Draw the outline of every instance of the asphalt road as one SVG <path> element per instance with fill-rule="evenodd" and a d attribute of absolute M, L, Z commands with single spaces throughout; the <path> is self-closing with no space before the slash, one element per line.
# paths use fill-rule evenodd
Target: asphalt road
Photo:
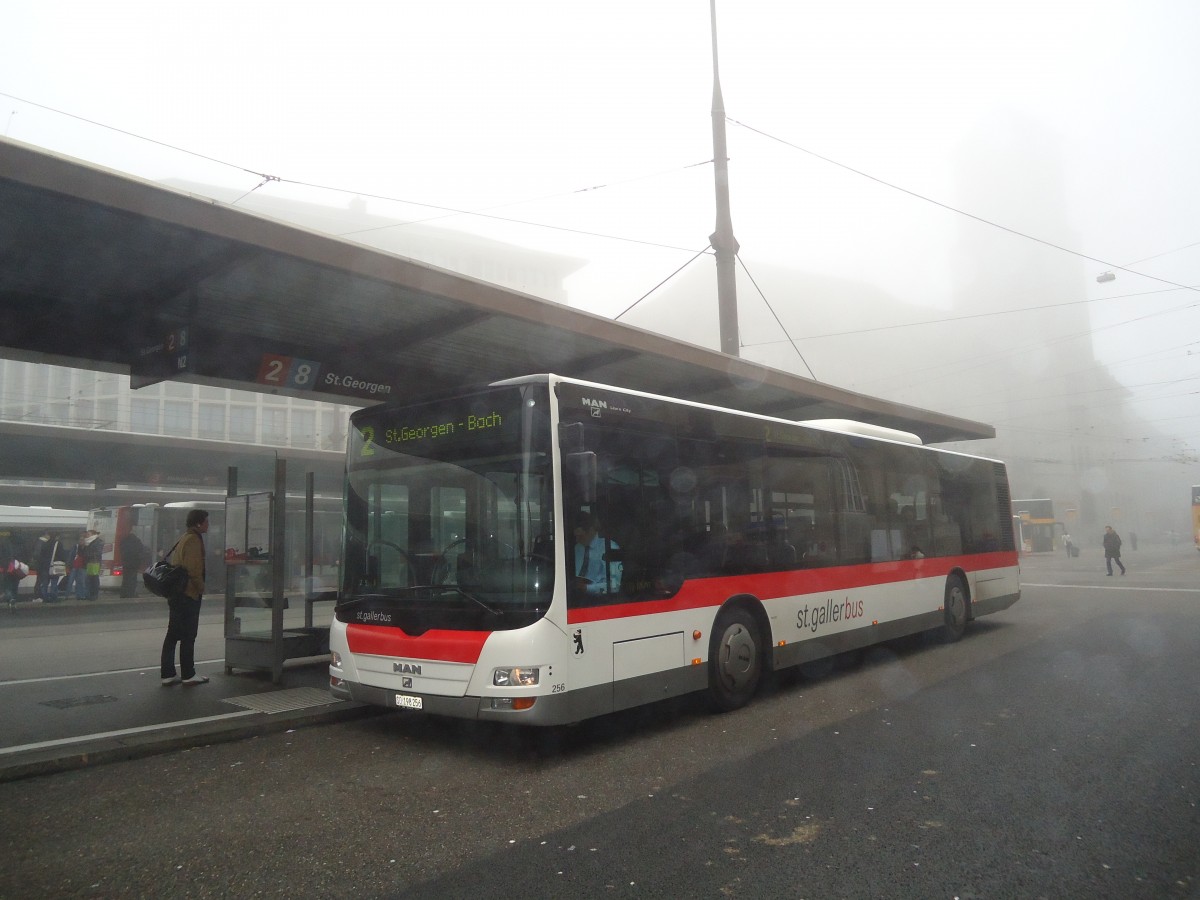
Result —
<path fill-rule="evenodd" d="M 27 600 L 19 604 L 15 614 L 0 608 L 0 681 L 91 673 L 147 666 L 157 667 L 169 616 L 166 601 L 144 593 L 135 600 L 123 600 L 107 592 L 97 603 L 30 604 Z M 195 651 L 197 661 L 220 660 L 224 654 L 224 598 L 205 597 Z M 238 608 L 247 631 L 270 631 L 270 610 Z M 284 613 L 285 628 L 304 625 L 303 604 L 295 604 Z M 317 604 L 313 623 L 328 626 L 332 613 L 332 604 Z"/>
<path fill-rule="evenodd" d="M 690 701 L 658 705 L 547 735 L 397 714 L 0 784 L 0 896 L 10 896 L 567 897 L 1200 897 L 1200 554 L 1181 546 L 1127 554 L 1128 576 L 1107 578 L 1100 555 L 1035 557 L 1023 563 L 1024 596 L 1013 609 L 975 623 L 961 642 L 946 647 L 915 639 L 840 661 L 833 671 L 780 683 L 743 711 L 716 717 Z"/>

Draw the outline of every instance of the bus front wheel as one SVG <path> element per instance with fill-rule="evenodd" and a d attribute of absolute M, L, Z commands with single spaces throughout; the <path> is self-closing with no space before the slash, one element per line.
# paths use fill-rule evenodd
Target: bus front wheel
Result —
<path fill-rule="evenodd" d="M 757 624 L 748 610 L 735 607 L 721 614 L 717 619 L 710 643 L 709 670 L 709 693 L 711 702 L 718 711 L 732 711 L 748 703 L 756 691 L 762 672 L 762 659 Z"/>
<path fill-rule="evenodd" d="M 940 632 L 943 642 L 948 643 L 956 642 L 963 636 L 968 616 L 968 597 L 966 585 L 960 575 L 952 575 L 948 578 L 945 590 L 944 607 L 944 623 Z"/>

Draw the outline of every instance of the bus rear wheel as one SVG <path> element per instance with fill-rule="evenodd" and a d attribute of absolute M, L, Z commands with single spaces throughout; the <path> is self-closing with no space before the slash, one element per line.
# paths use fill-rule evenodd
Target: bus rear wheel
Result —
<path fill-rule="evenodd" d="M 710 643 L 709 668 L 709 696 L 714 708 L 723 712 L 735 710 L 745 705 L 752 699 L 761 678 L 763 664 L 757 625 L 752 615 L 747 610 L 735 607 L 721 614 L 717 619 Z"/>
<path fill-rule="evenodd" d="M 963 636 L 968 616 L 968 599 L 967 588 L 961 576 L 955 574 L 948 577 L 945 590 L 944 603 L 944 623 L 940 631 L 941 640 L 945 643 L 952 643 L 958 641 Z"/>

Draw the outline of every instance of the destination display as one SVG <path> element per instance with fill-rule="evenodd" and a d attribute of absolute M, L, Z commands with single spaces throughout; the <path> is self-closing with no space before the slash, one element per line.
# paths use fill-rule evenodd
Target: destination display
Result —
<path fill-rule="evenodd" d="M 378 406 L 358 411 L 351 418 L 354 436 L 353 456 L 369 459 L 382 449 L 420 456 L 442 457 L 500 449 L 511 450 L 519 438 L 522 413 L 522 395 L 517 389 L 504 389 L 486 394 L 446 402 L 406 407 Z"/>

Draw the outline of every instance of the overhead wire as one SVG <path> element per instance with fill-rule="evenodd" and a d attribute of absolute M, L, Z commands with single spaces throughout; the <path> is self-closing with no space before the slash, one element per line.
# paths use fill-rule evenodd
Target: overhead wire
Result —
<path fill-rule="evenodd" d="M 909 196 L 988 226 L 1091 262 L 1132 275 L 1146 278 L 1181 289 L 1192 291 L 1200 289 L 1128 268 L 1055 243 L 996 222 L 888 181 L 823 155 L 743 122 L 727 117 L 730 123 L 817 159 Z"/>
<path fill-rule="evenodd" d="M 816 375 L 785 326 L 745 263 L 740 254 L 734 254 L 737 261 L 751 282 L 778 325 L 785 335 L 787 340 L 795 351 L 800 360 L 808 371 L 813 380 L 818 380 Z M 748 346 L 741 343 L 742 347 Z"/>
<path fill-rule="evenodd" d="M 427 217 L 406 222 L 394 222 L 366 228 L 340 232 L 338 236 L 347 236 L 435 221 L 460 215 L 475 215 L 492 210 L 535 203 L 607 189 L 646 180 L 658 178 L 694 168 L 711 164 L 712 159 L 665 170 L 602 184 L 544 195 L 534 198 L 519 199 L 470 211 L 449 211 L 444 215 Z M 409 201 L 397 201 L 405 204 Z"/>
<path fill-rule="evenodd" d="M 1135 298 L 1175 292 L 1176 288 L 1160 289 L 1099 298 L 1066 301 L 1016 309 L 998 310 L 910 322 L 893 323 L 888 325 L 870 326 L 835 332 L 828 332 L 805 336 L 802 340 L 817 340 L 836 337 L 857 336 L 874 332 L 886 331 L 946 324 L 970 320 L 1045 311 L 1114 300 Z M 749 347 L 767 346 L 788 341 L 781 339 L 743 344 Z"/>
<path fill-rule="evenodd" d="M 464 215 L 574 234 L 683 252 L 693 252 L 690 248 L 614 235 L 491 215 L 484 212 L 460 209 L 401 198 L 282 177 L 259 171 L 68 112 L 1 91 L 1 96 L 59 115 L 176 152 L 252 175 L 260 179 L 259 184 L 242 194 L 229 205 L 235 205 L 250 194 L 269 183 L 274 182 L 403 204 L 442 211 L 448 215 Z M 612 185 L 600 184 L 572 190 L 555 196 L 566 196 L 603 189 Z M 670 171 L 676 172 L 709 164 L 711 160 L 683 165 Z M 613 185 L 656 177 L 666 173 L 653 173 L 614 183 Z M 394 227 L 413 223 L 393 223 L 383 227 Z M 511 201 L 503 206 L 535 201 Z"/>
<path fill-rule="evenodd" d="M 932 377 L 939 377 L 931 374 L 947 369 L 957 372 L 969 371 L 992 364 L 1015 355 L 1028 353 L 1029 345 L 1000 349 L 982 356 L 974 356 L 970 364 L 965 366 L 959 361 L 940 363 L 920 369 L 905 369 L 905 375 L 915 375 L 928 374 Z M 1121 321 L 1059 336 L 1042 342 L 1040 346 L 1047 347 L 1085 338 L 1090 339 L 1097 333 L 1124 326 L 1158 316 L 1178 312 L 1200 306 L 1200 301 L 1158 312 L 1145 314 Z M 909 380 L 906 385 L 910 387 L 922 383 Z"/>
<path fill-rule="evenodd" d="M 1200 246 L 1200 241 L 1179 247 L 1126 263 L 1126 266 L 1136 265 L 1141 263 L 1173 254 L 1194 247 Z"/>
<path fill-rule="evenodd" d="M 613 321 L 618 321 L 625 315 L 665 284 L 677 275 L 685 268 L 701 256 L 711 251 L 711 247 L 707 246 L 697 252 L 686 262 L 640 297 L 620 313 L 614 317 Z"/>
<path fill-rule="evenodd" d="M 444 211 L 451 214 L 462 215 L 560 232 L 682 252 L 693 252 L 692 248 L 621 236 L 501 216 L 475 211 L 459 209 L 405 199 L 334 187 L 280 177 L 279 182 L 300 186 L 344 193 L 363 198 L 382 200 Z M 399 225 L 416 224 L 417 221 L 431 221 L 429 220 L 414 220 L 413 222 L 397 223 Z"/>

